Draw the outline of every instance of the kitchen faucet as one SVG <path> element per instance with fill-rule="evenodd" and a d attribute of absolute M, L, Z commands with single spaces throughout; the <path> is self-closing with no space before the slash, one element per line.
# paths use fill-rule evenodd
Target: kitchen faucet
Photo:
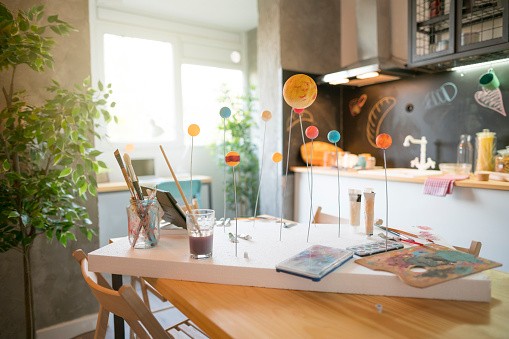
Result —
<path fill-rule="evenodd" d="M 421 137 L 421 139 L 414 139 L 411 135 L 407 135 L 404 140 L 403 147 L 409 147 L 410 143 L 417 144 L 421 144 L 420 155 L 420 160 L 418 156 L 410 162 L 411 167 L 415 167 L 419 170 L 426 170 L 431 167 L 431 168 L 435 168 L 435 162 L 429 156 L 426 162 L 426 149 L 427 141 L 425 136 Z"/>

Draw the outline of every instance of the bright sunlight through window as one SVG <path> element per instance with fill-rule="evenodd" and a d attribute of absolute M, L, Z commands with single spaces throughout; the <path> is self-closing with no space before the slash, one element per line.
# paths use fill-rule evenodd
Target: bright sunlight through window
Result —
<path fill-rule="evenodd" d="M 111 83 L 113 92 L 111 100 L 116 102 L 116 107 L 110 111 L 119 118 L 119 124 L 112 123 L 108 125 L 108 134 L 111 142 L 147 142 L 170 141 L 175 140 L 176 119 L 175 115 L 173 53 L 172 44 L 165 42 L 126 37 L 109 34 L 104 34 L 104 55 L 105 79 L 106 83 Z"/>
<path fill-rule="evenodd" d="M 222 136 L 217 127 L 222 124 L 222 120 L 219 114 L 219 110 L 223 105 L 218 102 L 223 85 L 228 88 L 233 96 L 237 96 L 243 94 L 243 80 L 242 71 L 205 66 L 188 64 L 183 64 L 181 69 L 182 77 L 183 119 L 186 139 L 186 143 L 190 143 L 189 136 L 186 130 L 190 124 L 197 124 L 200 128 L 200 134 L 194 138 L 194 145 L 208 146 L 213 142 L 221 140 Z"/>

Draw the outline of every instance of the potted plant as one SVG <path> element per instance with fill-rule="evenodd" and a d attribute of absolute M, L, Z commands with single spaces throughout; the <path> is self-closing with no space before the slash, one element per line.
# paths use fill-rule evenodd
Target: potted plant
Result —
<path fill-rule="evenodd" d="M 226 152 L 235 151 L 240 154 L 241 161 L 236 172 L 237 200 L 238 214 L 242 216 L 251 216 L 254 210 L 258 190 L 259 172 L 259 165 L 258 158 L 256 154 L 257 147 L 252 141 L 251 134 L 253 128 L 256 128 L 256 122 L 251 118 L 257 101 L 253 95 L 254 88 L 251 88 L 249 92 L 243 96 L 234 96 L 225 85 L 220 92 L 220 96 L 218 100 L 222 105 L 230 108 L 232 113 L 231 117 L 225 120 L 226 134 Z M 212 145 L 213 151 L 216 157 L 218 165 L 222 168 L 225 165 L 223 140 L 220 142 Z M 233 192 L 233 177 L 230 175 L 226 175 L 226 192 Z M 234 198 L 233 194 L 228 194 L 226 203 L 229 210 L 234 210 Z M 224 128 L 222 124 L 218 126 L 222 136 Z"/>
<path fill-rule="evenodd" d="M 101 153 L 93 147 L 93 136 L 100 137 L 93 129 L 98 126 L 93 120 L 103 117 L 107 123 L 113 118 L 104 107 L 111 90 L 98 83 L 99 91 L 89 88 L 89 78 L 72 90 L 63 88 L 55 81 L 48 87 L 49 97 L 43 105 L 31 105 L 29 93 L 23 91 L 15 93 L 16 69 L 29 66 L 35 72 L 42 72 L 47 68 L 53 69 L 53 59 L 50 52 L 56 42 L 47 34 L 51 31 L 59 35 L 67 34 L 74 28 L 54 15 L 48 17 L 43 25 L 44 6 L 33 7 L 28 10 L 20 10 L 15 16 L 0 2 L 0 73 L 11 80 L 9 85 L 2 88 L 5 105 L 0 112 L 0 252 L 19 250 L 23 256 L 26 333 L 27 338 L 35 337 L 33 294 L 31 275 L 30 252 L 34 239 L 40 235 L 51 239 L 55 238 L 64 246 L 70 241 L 77 240 L 72 230 L 79 229 L 90 240 L 95 232 L 90 226 L 87 210 L 79 203 L 87 198 L 87 192 L 96 196 L 95 173 L 106 166 L 103 162 L 94 160 Z"/>

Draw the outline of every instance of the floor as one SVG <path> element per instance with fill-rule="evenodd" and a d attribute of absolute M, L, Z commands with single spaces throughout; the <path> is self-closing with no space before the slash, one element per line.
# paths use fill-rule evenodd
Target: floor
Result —
<path fill-rule="evenodd" d="M 179 310 L 174 307 L 158 312 L 154 313 L 155 317 L 161 324 L 164 328 L 168 328 L 180 322 L 185 320 L 186 318 Z M 148 292 L 149 299 L 151 310 L 157 310 L 171 306 L 170 302 L 162 302 L 156 297 L 152 293 Z M 113 320 L 113 316 L 114 315 L 110 314 L 107 332 L 105 338 L 108 339 L 113 339 L 114 337 Z M 74 339 L 94 339 L 94 331 L 90 332 L 84 333 L 73 338 Z M 125 338 L 129 338 L 129 326 L 125 323 Z M 130 283 L 130 277 L 123 276 L 124 283 Z M 136 290 L 141 297 L 141 292 L 139 284 L 136 284 Z"/>

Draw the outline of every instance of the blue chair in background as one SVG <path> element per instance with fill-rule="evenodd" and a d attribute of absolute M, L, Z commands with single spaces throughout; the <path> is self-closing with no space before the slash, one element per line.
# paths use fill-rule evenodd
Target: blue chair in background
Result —
<path fill-rule="evenodd" d="M 192 195 L 192 198 L 197 200 L 199 208 L 203 205 L 201 204 L 200 195 L 202 184 L 201 180 L 192 180 L 192 193 L 191 190 L 191 180 L 179 180 L 180 185 L 183 191 L 186 198 L 191 205 L 192 201 L 189 199 Z M 158 183 L 158 190 L 168 191 L 178 202 L 183 204 L 183 200 L 175 182 L 173 181 L 169 181 L 165 182 Z"/>

